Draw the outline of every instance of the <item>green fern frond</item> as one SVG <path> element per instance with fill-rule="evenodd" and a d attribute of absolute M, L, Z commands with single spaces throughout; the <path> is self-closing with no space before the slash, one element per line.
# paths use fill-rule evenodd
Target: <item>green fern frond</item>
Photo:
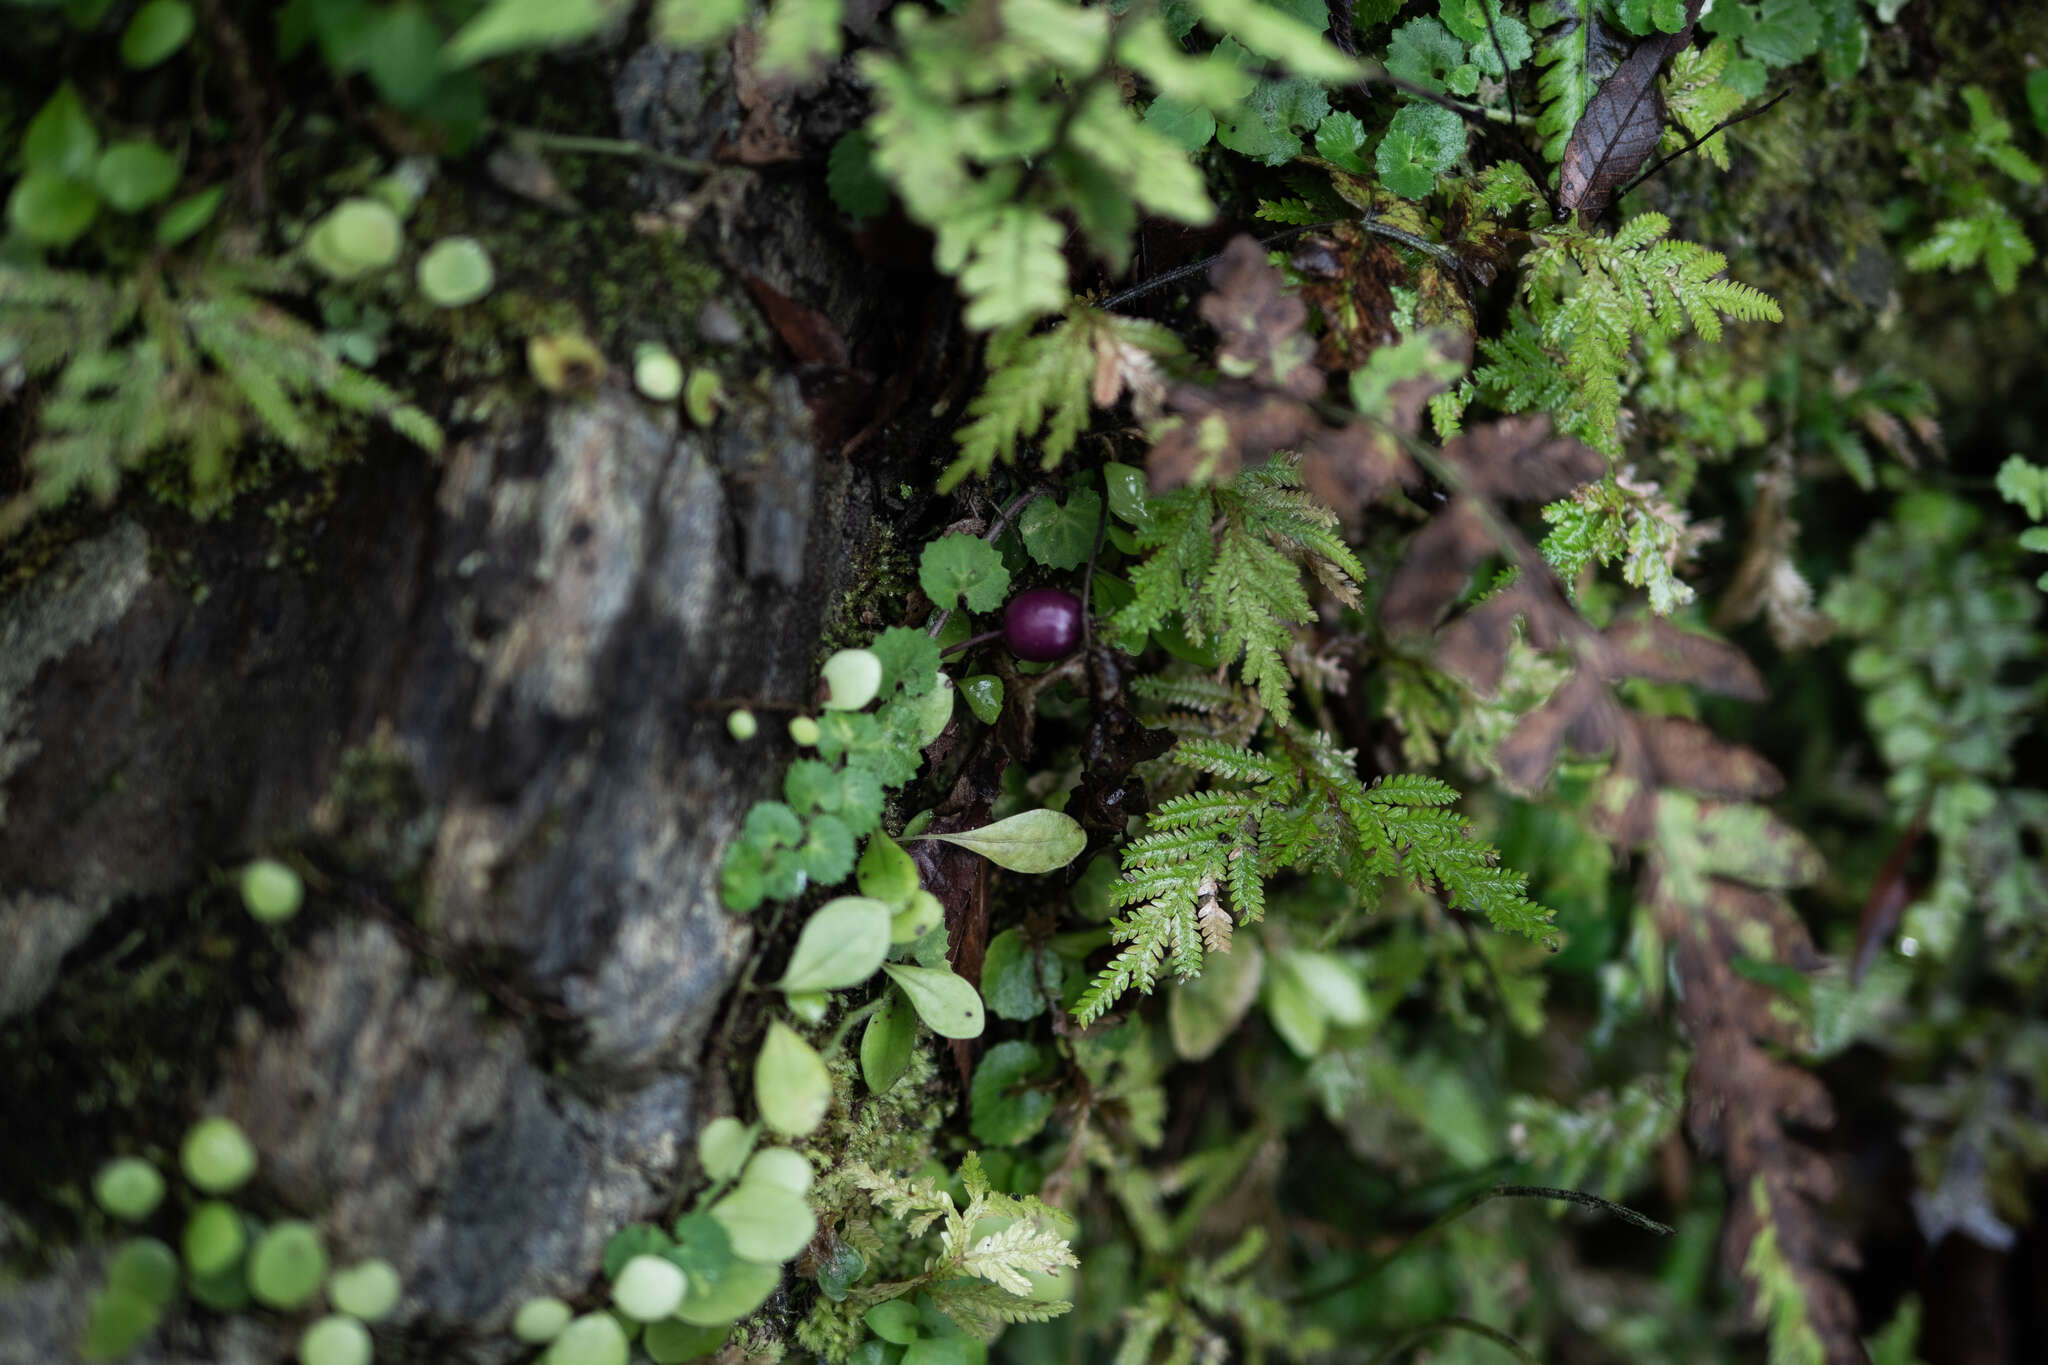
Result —
<path fill-rule="evenodd" d="M 1535 43 L 1535 64 L 1542 69 L 1537 92 L 1543 105 L 1536 127 L 1544 137 L 1543 153 L 1548 160 L 1557 163 L 1600 83 L 1592 67 L 1598 20 L 1594 0 L 1544 0 L 1530 8 L 1530 24 L 1544 33 Z"/>

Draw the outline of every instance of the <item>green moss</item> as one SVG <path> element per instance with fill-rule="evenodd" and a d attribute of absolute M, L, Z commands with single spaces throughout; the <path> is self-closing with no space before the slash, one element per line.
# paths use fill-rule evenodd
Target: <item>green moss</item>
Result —
<path fill-rule="evenodd" d="M 913 537 L 907 541 L 893 525 L 877 521 L 872 539 L 856 549 L 846 589 L 833 600 L 821 625 L 817 656 L 820 662 L 836 650 L 866 646 L 880 630 L 901 621 L 908 596 L 917 585 L 916 555 L 922 544 Z"/>

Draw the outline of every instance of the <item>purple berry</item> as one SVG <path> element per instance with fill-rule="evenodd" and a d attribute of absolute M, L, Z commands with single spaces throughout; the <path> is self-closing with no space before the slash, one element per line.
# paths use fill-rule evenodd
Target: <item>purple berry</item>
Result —
<path fill-rule="evenodd" d="M 1048 662 L 1064 657 L 1080 643 L 1083 607 L 1074 595 L 1059 589 L 1041 588 L 1021 593 L 1010 601 L 1005 611 L 1004 634 L 1007 645 L 1019 659 L 1036 662 Z"/>

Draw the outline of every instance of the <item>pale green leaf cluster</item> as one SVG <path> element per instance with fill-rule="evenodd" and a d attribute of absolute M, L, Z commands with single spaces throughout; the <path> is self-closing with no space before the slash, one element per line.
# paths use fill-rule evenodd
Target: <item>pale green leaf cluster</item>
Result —
<path fill-rule="evenodd" d="M 1537 245 L 1525 260 L 1521 290 L 1524 301 L 1504 334 L 1481 343 L 1488 362 L 1474 375 L 1481 391 L 1507 410 L 1557 411 L 1562 429 L 1613 455 L 1621 451 L 1618 428 L 1625 385 L 1636 342 L 1654 345 L 1672 340 L 1689 328 L 1706 341 L 1720 340 L 1723 313 L 1739 321 L 1783 320 L 1777 303 L 1758 289 L 1724 278 L 1725 256 L 1704 246 L 1667 237 L 1670 221 L 1660 213 L 1637 214 L 1610 237 L 1570 227 L 1536 236 Z"/>
<path fill-rule="evenodd" d="M 1184 738 L 1169 757 L 1172 763 L 1208 779 L 1201 789 L 1164 801 L 1153 811 L 1145 833 L 1127 844 L 1112 901 L 1124 909 L 1111 923 L 1111 940 L 1123 945 L 1079 999 L 1074 1012 L 1086 1024 L 1106 1013 L 1127 990 L 1149 993 L 1168 969 L 1184 981 L 1201 973 L 1205 952 L 1228 951 L 1231 929 L 1263 918 L 1267 882 L 1283 872 L 1331 872 L 1371 904 L 1389 878 L 1437 891 L 1454 907 L 1485 916 L 1496 928 L 1540 938 L 1549 928 L 1549 913 L 1527 899 L 1523 877 L 1499 866 L 1497 850 L 1473 838 L 1466 822 L 1449 809 L 1457 793 L 1440 779 L 1402 774 L 1371 783 L 1358 776 L 1355 753 L 1338 748 L 1328 735 L 1273 717 L 1258 748 L 1201 738 Z M 1198 689 L 1141 681 L 1140 692 L 1182 707 L 1204 701 Z"/>
<path fill-rule="evenodd" d="M 1936 185 L 1953 201 L 1954 212 L 1934 224 L 1927 238 L 1906 253 L 1906 265 L 1913 270 L 1946 269 L 1954 273 L 1981 264 L 1999 294 L 2010 294 L 2017 286 L 2019 271 L 2036 259 L 2037 250 L 2014 211 L 2004 201 L 2008 179 L 2029 190 L 2043 184 L 2043 168 L 2014 144 L 2012 124 L 2002 116 L 1985 89 L 1972 84 L 1960 92 L 1969 114 L 1969 128 L 1909 152 L 1921 177 Z M 1986 173 L 1996 170 L 2004 181 Z"/>
<path fill-rule="evenodd" d="M 861 1289 L 866 1303 L 888 1302 L 921 1289 L 929 1293 L 936 1306 L 971 1336 L 991 1340 L 1005 1323 L 1048 1320 L 1072 1309 L 1066 1299 L 1030 1297 L 1033 1276 L 1046 1276 L 1079 1264 L 1070 1244 L 1071 1231 L 1056 1212 L 1034 1196 L 1015 1197 L 993 1189 L 976 1152 L 963 1157 L 957 1173 L 969 1201 L 963 1209 L 934 1178 L 881 1171 L 861 1161 L 846 1167 L 849 1180 L 878 1208 L 900 1222 L 912 1239 L 936 1230 L 939 1244 L 919 1276 Z"/>
<path fill-rule="evenodd" d="M 1546 506 L 1542 514 L 1552 528 L 1539 548 L 1568 585 L 1592 562 L 1605 566 L 1620 559 L 1624 582 L 1647 591 L 1653 611 L 1665 616 L 1694 601 L 1694 590 L 1678 578 L 1675 565 L 1683 553 L 1683 527 L 1674 508 L 1642 490 L 1625 486 L 1613 477 L 1577 489 L 1571 497 Z"/>
<path fill-rule="evenodd" d="M 948 492 L 966 478 L 985 476 L 999 463 L 1016 463 L 1022 443 L 1036 441 L 1041 468 L 1052 469 L 1070 452 L 1089 419 L 1096 375 L 1105 368 L 1150 363 L 1136 358 L 1179 354 L 1181 347 L 1170 331 L 1159 325 L 1071 303 L 1057 323 L 1035 329 L 1030 322 L 1017 322 L 994 331 L 987 341 L 985 360 L 988 376 L 954 437 L 961 451 L 939 480 L 938 491 Z"/>
<path fill-rule="evenodd" d="M 874 92 L 875 110 L 867 125 L 876 166 L 889 181 L 911 217 L 934 231 L 936 265 L 960 280 L 970 327 L 992 331 L 1061 310 L 1068 298 L 1062 213 L 1070 213 L 1096 251 L 1120 267 L 1141 211 L 1193 224 L 1207 222 L 1214 212 L 1199 172 L 1170 138 L 1135 115 L 1104 75 L 1113 54 L 1159 85 L 1228 105 L 1227 92 L 1236 88 L 1139 25 L 1115 46 L 1109 11 L 1058 0 L 1003 0 L 1003 4 L 957 17 L 935 17 L 914 6 L 896 10 L 897 52 L 868 51 L 859 62 Z"/>
<path fill-rule="evenodd" d="M 32 375 L 54 373 L 53 390 L 40 409 L 40 432 L 26 454 L 36 482 L 5 511 L 5 521 L 17 526 L 34 506 L 53 507 L 82 489 L 104 500 L 115 493 L 122 475 L 158 454 L 181 456 L 186 478 L 203 505 L 215 504 L 230 492 L 233 457 L 248 435 L 266 436 L 309 465 L 329 457 L 334 427 L 351 416 L 377 416 L 424 449 L 440 449 L 440 427 L 383 383 L 328 353 L 312 329 L 262 296 L 285 287 L 284 272 L 267 261 L 236 265 L 212 264 L 169 275 L 94 276 L 0 265 L 0 338 Z"/>
<path fill-rule="evenodd" d="M 1191 641 L 1209 645 L 1255 689 L 1265 707 L 1284 719 L 1289 713 L 1291 679 L 1286 661 L 1295 626 L 1314 619 L 1303 575 L 1304 566 L 1339 597 L 1353 600 L 1364 569 L 1344 541 L 1334 513 L 1300 488 L 1300 476 L 1293 460 L 1280 458 L 1240 473 L 1230 485 L 1185 487 L 1148 500 L 1148 519 L 1133 529 L 1138 543 L 1149 552 L 1129 576 L 1136 595 L 1113 618 L 1116 633 L 1140 637 L 1177 619 Z"/>

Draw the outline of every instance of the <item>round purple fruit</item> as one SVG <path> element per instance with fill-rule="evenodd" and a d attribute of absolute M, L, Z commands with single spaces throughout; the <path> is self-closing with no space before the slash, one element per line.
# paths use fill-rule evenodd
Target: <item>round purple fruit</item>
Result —
<path fill-rule="evenodd" d="M 1039 588 L 1019 594 L 1010 601 L 1005 611 L 1004 634 L 1006 644 L 1017 658 L 1034 662 L 1047 662 L 1059 659 L 1073 651 L 1081 640 L 1083 606 L 1074 595 L 1059 589 Z"/>

